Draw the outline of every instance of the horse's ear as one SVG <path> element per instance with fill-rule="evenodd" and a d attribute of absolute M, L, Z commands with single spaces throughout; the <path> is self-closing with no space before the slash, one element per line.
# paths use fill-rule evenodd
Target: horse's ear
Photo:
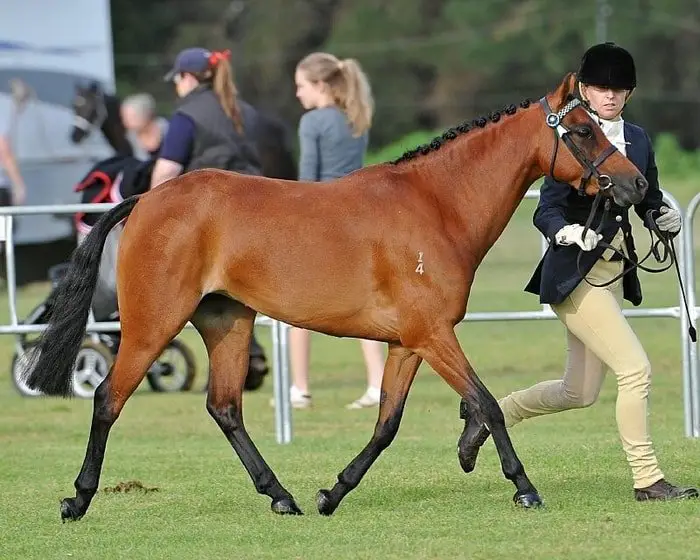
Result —
<path fill-rule="evenodd" d="M 567 103 L 571 96 L 576 96 L 576 91 L 577 75 L 571 71 L 564 78 L 561 83 L 553 93 L 550 98 L 550 105 L 553 111 L 556 112 L 562 109 L 565 104 Z"/>

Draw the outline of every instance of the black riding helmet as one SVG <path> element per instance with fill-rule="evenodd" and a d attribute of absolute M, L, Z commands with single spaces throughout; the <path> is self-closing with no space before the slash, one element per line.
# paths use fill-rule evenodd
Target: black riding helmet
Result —
<path fill-rule="evenodd" d="M 636 86 L 636 72 L 634 60 L 628 51 L 612 42 L 608 42 L 591 46 L 583 56 L 577 75 L 579 82 L 589 85 L 615 89 L 633 90 Z"/>

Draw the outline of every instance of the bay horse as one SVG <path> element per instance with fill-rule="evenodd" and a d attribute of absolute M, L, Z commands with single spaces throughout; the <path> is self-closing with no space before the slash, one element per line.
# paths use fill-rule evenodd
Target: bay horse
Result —
<path fill-rule="evenodd" d="M 133 148 L 127 137 L 126 130 L 121 119 L 121 100 L 117 96 L 104 92 L 96 81 L 86 85 L 76 84 L 73 102 L 74 122 L 70 139 L 77 144 L 84 140 L 90 133 L 93 128 L 98 128 L 118 155 L 133 156 Z M 299 176 L 292 147 L 288 143 L 289 132 L 285 123 L 273 115 L 257 110 L 255 141 L 262 168 L 262 174 L 267 177 L 294 180 Z"/>
<path fill-rule="evenodd" d="M 327 184 L 287 181 L 214 170 L 197 170 L 175 178 L 143 195 L 131 197 L 102 216 L 73 255 L 70 270 L 57 290 L 54 310 L 28 371 L 27 385 L 48 395 L 70 396 L 72 365 L 84 333 L 104 240 L 112 227 L 127 218 L 118 256 L 118 289 L 122 339 L 114 366 L 95 393 L 92 423 L 83 466 L 75 481 L 76 497 L 62 499 L 60 510 L 62 520 L 79 520 L 87 511 L 98 486 L 109 433 L 123 407 L 166 344 L 191 320 L 206 345 L 211 368 L 206 407 L 250 475 L 257 492 L 271 498 L 271 509 L 277 514 L 302 514 L 292 495 L 280 482 L 249 437 L 243 421 L 242 397 L 248 359 L 248 347 L 257 312 L 295 326 L 339 337 L 373 339 L 388 343 L 378 418 L 370 441 L 338 476 L 332 489 L 318 491 L 318 512 L 330 516 L 396 436 L 413 379 L 423 359 L 462 397 L 472 417 L 479 418 L 492 434 L 504 474 L 515 486 L 514 504 L 527 508 L 541 505 L 541 499 L 514 450 L 499 406 L 467 360 L 454 331 L 463 318 L 477 267 L 503 231 L 531 183 L 548 173 L 572 185 L 579 180 L 586 195 L 600 194 L 626 207 L 642 200 L 648 186 L 640 171 L 612 146 L 575 94 L 576 74 L 568 74 L 559 86 L 537 103 L 524 102 L 445 131 L 443 135 L 393 161 L 366 167 Z"/>

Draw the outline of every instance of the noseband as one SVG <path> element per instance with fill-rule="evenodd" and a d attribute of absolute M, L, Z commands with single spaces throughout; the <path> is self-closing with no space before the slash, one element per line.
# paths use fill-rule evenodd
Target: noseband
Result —
<path fill-rule="evenodd" d="M 568 113 L 581 104 L 580 99 L 574 98 L 570 101 L 557 113 L 552 112 L 546 97 L 541 97 L 540 103 L 545 113 L 547 125 L 554 131 L 554 147 L 549 176 L 556 181 L 554 170 L 560 138 L 565 144 L 584 170 L 578 191 L 581 196 L 585 195 L 585 186 L 593 175 L 597 180 L 599 185 L 599 192 L 605 192 L 613 186 L 612 179 L 607 175 L 599 173 L 598 169 L 608 157 L 618 150 L 612 143 L 594 160 L 590 161 L 571 138 L 571 130 L 563 124 L 563 119 Z"/>

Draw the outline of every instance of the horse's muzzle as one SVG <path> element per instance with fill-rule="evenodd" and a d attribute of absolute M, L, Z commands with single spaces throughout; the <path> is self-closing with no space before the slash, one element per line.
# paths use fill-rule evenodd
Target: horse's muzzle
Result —
<path fill-rule="evenodd" d="M 630 182 L 618 182 L 611 188 L 613 201 L 619 206 L 628 207 L 640 203 L 644 198 L 648 189 L 648 182 L 644 177 L 640 175 Z"/>

